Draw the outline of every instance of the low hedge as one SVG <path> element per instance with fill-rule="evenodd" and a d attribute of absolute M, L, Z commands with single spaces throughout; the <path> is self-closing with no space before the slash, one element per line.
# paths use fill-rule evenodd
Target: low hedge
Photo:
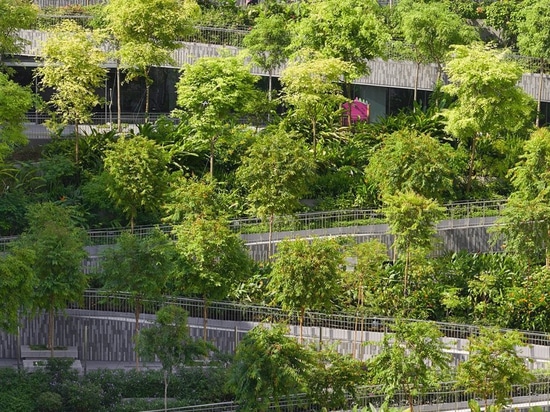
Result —
<path fill-rule="evenodd" d="M 91 370 L 84 376 L 80 376 L 66 364 L 61 364 L 58 359 L 49 360 L 44 369 L 33 372 L 21 371 L 11 368 L 0 368 L 0 410 L 4 412 L 55 411 L 88 412 L 126 412 L 143 410 L 143 406 L 147 405 L 147 409 L 154 406 L 163 407 L 164 385 L 162 372 L 154 370 L 131 371 L 119 370 Z M 220 402 L 232 399 L 232 395 L 224 389 L 227 378 L 227 369 L 220 367 L 193 367 L 180 369 L 171 377 L 168 392 L 171 406 L 180 406 Z"/>

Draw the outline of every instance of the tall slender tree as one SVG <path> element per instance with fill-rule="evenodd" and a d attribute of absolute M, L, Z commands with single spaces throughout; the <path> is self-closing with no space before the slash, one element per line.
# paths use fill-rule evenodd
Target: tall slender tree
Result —
<path fill-rule="evenodd" d="M 54 317 L 57 311 L 66 308 L 68 303 L 81 300 L 87 283 L 87 277 L 82 270 L 82 261 L 87 255 L 84 246 L 85 232 L 74 223 L 68 209 L 53 203 L 35 204 L 29 208 L 28 214 L 29 228 L 22 236 L 20 241 L 22 247 L 34 250 L 35 257 L 31 261 L 31 268 L 37 280 L 32 296 L 34 308 L 45 310 L 48 314 L 48 338 L 47 345 L 53 356 L 54 344 Z"/>
<path fill-rule="evenodd" d="M 124 233 L 118 238 L 115 247 L 106 249 L 103 255 L 102 270 L 100 277 L 103 283 L 102 289 L 107 292 L 126 292 L 129 296 L 129 300 L 133 306 L 135 318 L 135 338 L 139 338 L 140 328 L 140 315 L 148 301 L 156 299 L 160 300 L 167 291 L 165 287 L 175 268 L 176 255 L 173 243 L 160 229 L 155 229 L 143 237 L 130 233 Z M 136 353 L 136 368 L 139 368 L 139 358 Z"/>
<path fill-rule="evenodd" d="M 275 303 L 280 303 L 285 311 L 298 314 L 300 329 L 300 343 L 302 340 L 302 331 L 306 310 L 315 310 L 330 309 L 332 305 L 332 299 L 336 297 L 341 289 L 343 258 L 342 248 L 336 239 L 324 239 L 316 238 L 310 241 L 305 239 L 285 240 L 279 243 L 275 261 L 268 286 L 269 290 L 273 297 Z"/>
<path fill-rule="evenodd" d="M 260 16 L 255 20 L 253 29 L 245 36 L 243 41 L 248 53 L 252 57 L 252 62 L 268 72 L 269 81 L 268 88 L 268 97 L 271 102 L 272 99 L 272 79 L 274 71 L 281 67 L 288 57 L 288 49 L 291 39 L 291 35 L 285 15 L 281 14 L 273 14 L 263 8 Z"/>
<path fill-rule="evenodd" d="M 438 81 L 442 73 L 445 57 L 452 45 L 461 44 L 468 44 L 475 40 L 479 40 L 479 35 L 472 26 L 468 25 L 462 17 L 450 11 L 447 3 L 423 2 L 406 2 L 398 3 L 400 19 L 400 28 L 404 38 L 405 42 L 413 46 L 416 66 L 413 100 L 417 100 L 419 68 L 421 64 L 436 63 L 438 70 Z"/>
<path fill-rule="evenodd" d="M 269 219 L 269 254 L 272 254 L 272 234 L 275 214 L 283 214 L 292 212 L 300 206 L 299 201 L 308 189 L 308 179 L 313 176 L 315 166 L 314 161 L 305 144 L 294 136 L 288 135 L 283 130 L 263 133 L 250 148 L 236 172 L 237 179 L 247 191 L 247 199 L 253 214 L 264 219 Z"/>
<path fill-rule="evenodd" d="M 390 227 L 390 232 L 395 236 L 394 247 L 396 251 L 405 255 L 404 283 L 403 288 L 404 297 L 408 295 L 408 285 L 410 268 L 413 254 L 416 253 L 426 254 L 434 246 L 434 236 L 436 232 L 435 225 L 443 218 L 445 209 L 435 201 L 411 191 L 407 191 L 398 193 L 394 195 L 385 195 L 383 199 L 384 205 L 381 209 L 385 216 Z"/>
<path fill-rule="evenodd" d="M 518 13 L 521 17 L 518 22 L 518 35 L 517 39 L 519 50 L 523 55 L 537 58 L 539 61 L 539 83 L 537 95 L 537 113 L 535 125 L 540 127 L 540 114 L 545 70 L 547 70 L 550 62 L 550 0 L 537 0 L 532 2 L 527 1 Z"/>
<path fill-rule="evenodd" d="M 196 141 L 197 145 L 206 146 L 209 153 L 210 175 L 214 177 L 214 162 L 215 152 L 218 142 L 229 136 L 228 129 L 243 116 L 252 113 L 261 99 L 259 92 L 255 87 L 258 77 L 251 74 L 248 67 L 239 59 L 235 57 L 208 57 L 199 59 L 193 65 L 187 65 L 182 68 L 182 74 L 176 86 L 177 92 L 177 104 L 183 110 L 185 119 L 191 127 L 193 137 Z"/>
<path fill-rule="evenodd" d="M 294 61 L 285 68 L 281 76 L 283 87 L 282 100 L 293 109 L 296 116 L 308 122 L 310 126 L 313 149 L 313 156 L 316 157 L 318 134 L 318 125 L 321 119 L 333 115 L 340 110 L 340 106 L 345 100 L 342 92 L 341 79 L 352 71 L 351 64 L 338 58 L 314 58 L 306 61 Z"/>
<path fill-rule="evenodd" d="M 92 31 L 83 28 L 72 20 L 65 20 L 52 29 L 49 36 L 42 46 L 41 53 L 43 65 L 36 69 L 36 73 L 39 78 L 43 88 L 53 88 L 53 94 L 49 103 L 59 115 L 64 124 L 74 124 L 76 141 L 75 146 L 75 158 L 78 163 L 79 125 L 90 121 L 93 107 L 101 103 L 95 90 L 102 85 L 106 75 L 106 69 L 101 66 L 106 60 L 106 54 L 100 47 L 102 38 Z"/>
<path fill-rule="evenodd" d="M 397 321 L 392 327 L 392 333 L 385 334 L 380 353 L 367 362 L 373 383 L 381 385 L 388 401 L 396 392 L 403 392 L 407 395 L 410 411 L 414 411 L 414 396 L 425 393 L 431 389 L 437 388 L 448 375 L 451 360 L 449 354 L 445 352 L 446 346 L 442 339 L 443 335 L 435 324 L 427 322 L 415 322 Z"/>
<path fill-rule="evenodd" d="M 158 145 L 153 141 L 142 136 L 133 136 L 129 137 L 121 137 L 116 141 L 109 144 L 105 154 L 104 161 L 107 185 L 106 189 L 108 194 L 128 217 L 132 232 L 134 227 L 135 221 L 141 211 L 158 211 L 163 203 L 168 188 L 169 178 L 167 167 L 168 161 L 168 154 Z"/>
<path fill-rule="evenodd" d="M 21 49 L 25 42 L 20 36 L 18 32 L 21 29 L 28 29 L 35 22 L 38 15 L 39 9 L 37 5 L 23 0 L 0 0 L 0 69 L 4 69 L 2 60 L 6 56 L 17 54 Z"/>
<path fill-rule="evenodd" d="M 504 133 L 513 134 L 524 130 L 532 123 L 534 102 L 517 84 L 521 77 L 522 70 L 518 63 L 506 58 L 507 51 L 491 49 L 481 44 L 473 44 L 469 46 L 457 45 L 449 54 L 450 59 L 445 68 L 451 83 L 443 87 L 444 91 L 456 98 L 455 103 L 443 112 L 447 122 L 446 130 L 460 140 L 461 144 L 468 148 L 470 153 L 469 169 L 466 185 L 466 194 L 470 193 L 475 171 L 475 164 L 478 141 L 482 138 L 492 140 L 502 137 Z"/>
<path fill-rule="evenodd" d="M 111 34 L 116 47 L 114 54 L 121 68 L 126 72 L 128 81 L 142 76 L 145 80 L 146 91 L 145 102 L 145 113 L 149 114 L 150 88 L 153 81 L 150 75 L 151 67 L 173 62 L 171 55 L 172 51 L 182 46 L 179 42 L 183 36 L 193 32 L 195 20 L 200 15 L 200 9 L 195 0 L 112 0 L 106 4 L 104 13 L 107 29 Z M 117 83 L 118 122 L 120 123 L 120 79 Z"/>

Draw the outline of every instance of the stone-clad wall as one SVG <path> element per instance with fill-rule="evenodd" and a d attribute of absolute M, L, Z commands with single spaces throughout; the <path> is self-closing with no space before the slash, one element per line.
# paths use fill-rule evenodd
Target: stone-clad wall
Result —
<path fill-rule="evenodd" d="M 71 310 L 64 316 L 56 316 L 56 345 L 77 347 L 79 361 L 128 362 L 135 362 L 133 341 L 134 321 L 131 314 Z M 380 348 L 375 344 L 383 339 L 383 331 L 366 330 L 362 332 L 356 332 L 352 330 L 318 327 L 320 326 L 303 326 L 304 343 L 310 343 L 320 346 L 332 345 L 341 353 L 351 354 L 357 358 L 364 360 L 376 354 Z M 223 353 L 234 353 L 236 346 L 248 331 L 259 323 L 253 322 L 244 322 L 208 320 L 208 339 Z M 21 345 L 46 343 L 47 331 L 47 317 L 43 315 L 25 321 L 21 330 Z M 550 346 L 536 344 L 517 349 L 520 356 L 532 359 L 531 368 L 545 367 L 550 358 Z M 16 359 L 18 355 L 17 337 L 0 333 L 0 358 Z M 467 355 L 467 338 L 444 338 L 455 363 L 464 359 Z M 190 332 L 193 337 L 202 338 L 202 318 L 189 318 Z M 299 326 L 291 325 L 289 329 L 289 336 L 300 336 Z M 153 318 L 153 315 L 143 315 L 142 328 L 146 328 Z M 87 354 L 84 353 L 84 336 L 87 327 Z"/>
<path fill-rule="evenodd" d="M 135 322 L 131 315 L 105 312 L 88 312 L 68 310 L 66 316 L 60 315 L 56 316 L 55 325 L 55 338 L 54 345 L 59 346 L 77 346 L 80 360 L 98 361 L 129 362 L 135 361 L 133 338 L 135 327 Z M 254 327 L 256 323 L 209 320 L 208 327 L 208 339 L 221 351 L 225 353 L 233 353 L 237 344 L 247 331 Z M 22 324 L 20 335 L 20 345 L 47 344 L 48 316 L 43 314 L 33 318 L 25 319 Z M 0 358 L 14 359 L 18 357 L 18 346 L 17 336 L 0 332 Z M 203 338 L 203 320 L 198 318 L 189 318 L 190 333 L 192 337 Z M 155 316 L 143 314 L 140 321 L 141 328 L 146 328 Z M 87 353 L 84 352 L 85 342 L 85 334 L 87 334 Z"/>

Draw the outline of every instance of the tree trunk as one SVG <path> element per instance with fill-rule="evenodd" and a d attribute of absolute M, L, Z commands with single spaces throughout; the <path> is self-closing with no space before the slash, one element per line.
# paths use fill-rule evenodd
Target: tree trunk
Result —
<path fill-rule="evenodd" d="M 269 225 L 268 244 L 268 251 L 269 259 L 271 259 L 273 252 L 273 238 L 272 240 L 273 233 L 274 213 L 272 212 L 269 218 Z"/>
<path fill-rule="evenodd" d="M 139 324 L 141 308 L 141 304 L 139 300 L 136 300 L 135 305 L 134 316 L 135 314 L 135 332 L 134 336 L 136 343 L 138 338 L 140 329 L 140 324 Z M 136 351 L 136 370 L 139 370 L 140 365 L 139 362 L 139 357 Z"/>
<path fill-rule="evenodd" d="M 215 144 L 217 140 L 217 138 L 219 137 L 215 136 L 211 138 L 210 143 L 210 160 L 209 158 L 210 166 L 210 177 L 213 178 L 214 168 L 214 152 Z"/>
<path fill-rule="evenodd" d="M 417 100 L 418 83 L 419 81 L 420 62 L 417 62 L 416 64 L 415 77 L 414 86 L 413 97 L 413 101 L 416 102 Z M 416 106 L 414 106 L 413 108 L 414 112 L 416 110 Z"/>
<path fill-rule="evenodd" d="M 409 273 L 410 257 L 410 246 L 407 247 L 406 255 L 404 273 L 404 288 L 403 292 L 405 298 L 406 297 L 408 293 L 408 277 Z"/>
<path fill-rule="evenodd" d="M 153 81 L 149 78 L 150 68 L 151 67 L 147 67 L 144 71 L 145 84 L 146 88 L 145 105 L 145 123 L 149 123 L 149 112 L 150 106 L 149 102 L 150 98 L 150 87 Z"/>
<path fill-rule="evenodd" d="M 203 297 L 204 306 L 203 307 L 203 339 L 206 343 L 207 339 L 207 324 L 208 320 L 207 319 L 208 313 L 207 302 L 207 298 L 205 294 Z"/>
<path fill-rule="evenodd" d="M 53 307 L 53 305 L 51 305 L 49 309 L 48 320 L 48 347 L 50 350 L 50 355 L 52 359 L 54 356 L 54 321 L 55 311 Z"/>
<path fill-rule="evenodd" d="M 315 160 L 316 158 L 316 148 L 317 144 L 316 133 L 316 120 L 314 119 L 312 119 L 312 128 L 313 146 L 313 156 Z"/>
<path fill-rule="evenodd" d="M 541 59 L 540 63 L 539 80 L 539 86 L 537 100 L 537 112 L 535 124 L 535 128 L 540 126 L 540 113 L 541 109 L 542 91 L 544 67 L 544 59 Z"/>
<path fill-rule="evenodd" d="M 409 412 L 414 412 L 414 402 L 412 394 L 409 392 L 408 396 L 409 406 Z"/>
<path fill-rule="evenodd" d="M 168 380 L 168 371 L 166 370 L 164 370 L 164 408 L 165 412 L 168 410 L 167 405 L 167 398 Z"/>
<path fill-rule="evenodd" d="M 273 71 L 269 70 L 268 75 L 268 101 L 271 102 L 272 100 L 272 72 Z M 270 121 L 270 113 L 268 110 L 267 119 L 268 124 Z M 269 105 L 269 110 L 271 110 L 271 105 Z"/>
<path fill-rule="evenodd" d="M 300 330 L 300 337 L 299 341 L 301 345 L 303 342 L 303 326 L 305 315 L 305 309 L 303 306 L 300 310 L 299 326 Z"/>
<path fill-rule="evenodd" d="M 75 163 L 78 164 L 79 156 L 79 125 L 78 121 L 75 121 Z"/>
<path fill-rule="evenodd" d="M 466 194 L 469 194 L 471 188 L 474 170 L 475 155 L 476 149 L 476 145 L 477 137 L 475 134 L 473 137 L 471 150 L 470 157 L 468 175 L 466 189 Z"/>
<path fill-rule="evenodd" d="M 116 75 L 116 81 L 117 85 L 116 89 L 117 97 L 117 129 L 118 133 L 122 133 L 121 114 L 121 90 L 120 83 L 121 85 L 120 75 L 120 71 L 119 62 L 117 58 Z"/>

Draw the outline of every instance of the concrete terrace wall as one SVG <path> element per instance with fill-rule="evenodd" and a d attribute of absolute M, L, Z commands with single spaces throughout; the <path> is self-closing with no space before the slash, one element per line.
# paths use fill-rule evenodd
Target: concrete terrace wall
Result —
<path fill-rule="evenodd" d="M 134 362 L 135 358 L 133 338 L 134 324 L 131 314 L 87 311 L 69 310 L 66 316 L 57 316 L 55 345 L 78 347 L 78 360 L 110 362 Z M 375 344 L 383 339 L 384 331 L 370 331 L 356 332 L 352 330 L 306 326 L 303 329 L 304 342 L 319 345 L 333 345 L 339 353 L 354 355 L 357 359 L 365 360 L 377 354 L 380 348 Z M 233 354 L 237 345 L 247 332 L 260 322 L 251 322 L 223 321 L 210 319 L 208 326 L 208 340 L 212 343 L 223 353 Z M 37 344 L 45 344 L 47 337 L 47 316 L 41 315 L 34 318 L 24 320 L 19 339 L 22 345 Z M 530 368 L 546 368 L 550 357 L 550 346 L 532 345 L 517 349 L 520 356 L 532 359 L 529 363 Z M 2 332 L 0 336 L 0 358 L 9 359 L 17 359 L 19 346 L 16 336 L 6 334 Z M 453 356 L 453 365 L 467 358 L 467 339 L 459 338 L 445 338 L 449 351 Z M 190 335 L 200 340 L 203 334 L 201 318 L 189 317 Z M 152 315 L 142 315 L 141 327 L 146 328 L 155 317 Z M 296 337 L 300 336 L 299 326 L 290 325 L 288 335 Z M 86 351 L 84 335 L 88 335 Z"/>
<path fill-rule="evenodd" d="M 456 252 L 465 251 L 476 253 L 500 252 L 500 241 L 493 245 L 489 231 L 497 217 L 486 217 L 484 218 L 473 218 L 461 220 L 445 221 L 441 222 L 437 228 L 436 247 L 434 255 L 440 255 L 447 252 Z M 378 239 L 388 247 L 388 257 L 393 259 L 393 252 L 391 246 L 393 242 L 393 236 L 389 234 L 387 223 L 379 225 L 341 227 L 335 228 L 273 233 L 273 250 L 277 251 L 277 243 L 284 239 L 324 237 L 349 236 L 359 243 L 374 239 Z M 269 254 L 268 233 L 241 235 L 249 251 L 249 255 L 256 261 L 269 261 Z M 102 252 L 110 246 L 101 245 L 86 247 L 89 257 L 83 262 L 84 270 L 88 273 L 99 270 Z"/>
<path fill-rule="evenodd" d="M 459 220 L 446 220 L 437 225 L 437 245 L 435 255 L 447 252 L 454 252 L 467 251 L 475 253 L 497 252 L 501 250 L 499 241 L 493 245 L 491 239 L 490 229 L 494 224 L 496 217 L 484 217 Z M 351 236 L 358 244 L 373 239 L 378 239 L 388 247 L 388 257 L 393 257 L 391 246 L 393 242 L 393 236 L 388 233 L 389 229 L 387 223 L 377 225 L 341 227 L 326 229 L 272 233 L 275 250 L 277 243 L 286 238 L 307 238 L 320 237 Z M 268 233 L 242 235 L 252 257 L 258 261 L 264 261 L 268 259 Z"/>
<path fill-rule="evenodd" d="M 416 64 L 409 61 L 400 61 L 375 59 L 368 62 L 371 72 L 368 76 L 364 76 L 354 81 L 355 84 L 408 89 L 414 89 L 416 74 Z M 182 43 L 182 47 L 174 52 L 172 56 L 176 64 L 167 67 L 179 68 L 184 64 L 193 63 L 197 58 L 219 56 L 221 49 L 237 54 L 240 49 L 236 47 L 196 43 Z M 46 33 L 35 30 L 21 30 L 20 35 L 28 42 L 21 56 L 37 57 L 41 42 L 46 38 Z M 437 77 L 437 68 L 435 64 L 420 65 L 418 79 L 418 90 L 433 90 Z M 536 99 L 538 95 L 540 74 L 525 73 L 518 85 Z M 543 78 L 542 102 L 550 102 L 550 75 L 546 74 Z M 251 70 L 255 74 L 267 76 L 267 72 L 256 67 Z M 273 73 L 275 77 L 280 75 L 280 70 Z M 112 61 L 106 66 L 113 67 Z"/>

